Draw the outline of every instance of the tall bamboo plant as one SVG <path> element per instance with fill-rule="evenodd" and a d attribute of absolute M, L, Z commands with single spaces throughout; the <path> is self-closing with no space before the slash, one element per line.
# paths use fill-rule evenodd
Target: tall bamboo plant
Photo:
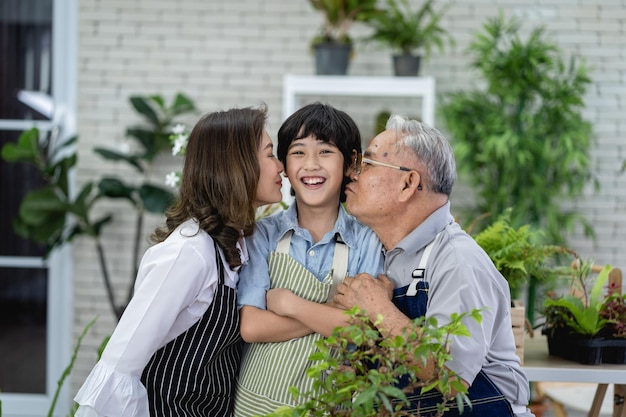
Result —
<path fill-rule="evenodd" d="M 75 195 L 71 192 L 69 178 L 78 158 L 72 146 L 77 140 L 77 136 L 56 144 L 54 136 L 42 136 L 36 127 L 21 134 L 17 143 L 7 143 L 2 149 L 2 158 L 8 162 L 33 164 L 45 183 L 26 194 L 20 205 L 18 216 L 13 222 L 15 233 L 23 237 L 46 245 L 47 253 L 71 241 L 77 236 L 83 235 L 93 239 L 110 305 L 114 315 L 119 319 L 132 295 L 139 261 L 140 242 L 144 235 L 143 224 L 146 212 L 163 213 L 175 196 L 171 191 L 153 183 L 151 177 L 154 159 L 158 155 L 171 149 L 169 138 L 173 126 L 180 115 L 196 112 L 195 104 L 187 97 L 179 92 L 170 105 L 159 95 L 130 97 L 130 102 L 135 110 L 144 120 L 144 124 L 128 128 L 125 133 L 137 143 L 135 152 L 125 153 L 101 147 L 93 149 L 97 154 L 110 161 L 127 163 L 139 173 L 137 177 L 129 180 L 113 176 L 105 176 L 97 180 L 87 181 Z M 102 229 L 113 221 L 113 214 L 105 214 L 96 218 L 93 211 L 99 201 L 108 198 L 129 202 L 135 212 L 135 224 L 130 281 L 126 298 L 118 303 L 113 290 L 103 243 L 101 239 Z"/>
<path fill-rule="evenodd" d="M 494 219 L 511 207 L 510 219 L 513 228 L 527 224 L 545 230 L 548 241 L 558 245 L 567 245 L 566 235 L 580 225 L 587 236 L 594 236 L 593 227 L 584 216 L 574 208 L 572 202 L 581 197 L 585 186 L 591 183 L 598 189 L 598 181 L 592 177 L 590 151 L 592 143 L 592 125 L 582 117 L 585 91 L 591 82 L 585 62 L 579 62 L 573 57 L 566 61 L 557 45 L 548 39 L 543 27 L 534 28 L 525 41 L 519 34 L 520 22 L 515 19 L 507 20 L 501 15 L 488 21 L 470 45 L 471 66 L 478 74 L 478 82 L 485 87 L 452 93 L 444 98 L 441 113 L 454 144 L 459 171 L 466 175 L 476 193 L 476 204 L 466 210 L 467 219 L 474 219 L 487 212 Z M 537 279 L 531 276 L 528 287 L 529 298 L 539 292 Z"/>
<path fill-rule="evenodd" d="M 556 244 L 566 244 L 565 235 L 577 225 L 581 225 L 588 236 L 594 234 L 591 225 L 578 211 L 567 206 L 582 195 L 584 187 L 593 180 L 591 170 L 590 148 L 592 143 L 592 125 L 581 117 L 586 89 L 591 81 L 585 63 L 578 63 L 574 57 L 566 61 L 558 47 L 547 38 L 543 27 L 532 30 L 526 42 L 519 35 L 520 23 L 515 18 L 508 21 L 501 15 L 485 23 L 482 33 L 478 33 L 468 49 L 472 56 L 471 67 L 478 72 L 478 80 L 485 87 L 466 91 L 455 92 L 445 97 L 441 112 L 446 126 L 453 138 L 459 171 L 466 174 L 477 194 L 476 204 L 469 213 L 469 220 L 488 212 L 494 219 L 510 207 L 512 225 L 517 226 L 528 224 L 544 229 L 549 239 Z"/>

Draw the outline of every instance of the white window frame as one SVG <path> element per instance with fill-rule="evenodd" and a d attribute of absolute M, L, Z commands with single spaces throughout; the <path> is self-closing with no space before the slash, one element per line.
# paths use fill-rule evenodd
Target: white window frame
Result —
<path fill-rule="evenodd" d="M 73 346 L 72 330 L 73 314 L 73 265 L 71 245 L 65 246 L 51 254 L 48 260 L 34 257 L 0 257 L 1 267 L 48 268 L 48 287 L 46 381 L 46 394 L 36 394 L 0 393 L 2 404 L 2 415 L 6 417 L 46 416 L 58 385 L 58 381 L 71 358 Z M 42 131 L 49 131 L 56 125 L 60 128 L 59 135 L 60 140 L 76 135 L 77 50 L 78 36 L 78 0 L 53 0 L 52 48 L 53 52 L 52 63 L 52 89 L 57 119 L 52 121 L 0 120 L 0 129 L 23 131 L 36 126 Z M 67 378 L 56 404 L 54 416 L 66 416 L 71 408 L 72 400 L 70 391 L 71 379 Z M 70 178 L 70 187 L 73 182 Z"/>

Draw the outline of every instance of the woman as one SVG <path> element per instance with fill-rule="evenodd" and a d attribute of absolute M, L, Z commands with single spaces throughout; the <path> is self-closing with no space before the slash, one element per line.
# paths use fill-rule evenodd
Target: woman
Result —
<path fill-rule="evenodd" d="M 266 109 L 243 108 L 207 114 L 200 119 L 190 134 L 186 150 L 179 199 L 168 209 L 165 227 L 156 229 L 152 237 L 156 244 L 147 250 L 140 264 L 134 295 L 98 362 L 77 394 L 75 401 L 80 404 L 76 416 L 156 417 L 171 416 L 227 416 L 232 413 L 235 379 L 240 362 L 241 344 L 236 296 L 239 268 L 248 260 L 244 237 L 251 234 L 255 226 L 255 208 L 280 201 L 282 164 L 274 157 L 272 140 L 264 128 L 267 116 Z"/>

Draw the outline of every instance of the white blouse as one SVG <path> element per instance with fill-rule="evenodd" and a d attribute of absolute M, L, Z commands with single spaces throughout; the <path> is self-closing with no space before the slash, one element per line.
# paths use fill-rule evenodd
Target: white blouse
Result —
<path fill-rule="evenodd" d="M 180 226 L 164 241 L 149 248 L 143 256 L 137 276 L 134 295 L 113 333 L 101 357 L 76 395 L 75 400 L 80 405 L 75 417 L 149 417 L 147 391 L 139 379 L 147 363 L 156 351 L 181 334 L 198 321 L 212 302 L 219 280 L 216 263 L 213 239 L 205 232 L 200 230 L 196 221 L 190 220 Z M 219 250 L 225 273 L 225 284 L 235 289 L 238 281 L 238 271 L 232 271 L 224 259 L 223 251 Z M 240 251 L 243 264 L 247 262 L 248 257 L 244 238 L 236 245 Z"/>

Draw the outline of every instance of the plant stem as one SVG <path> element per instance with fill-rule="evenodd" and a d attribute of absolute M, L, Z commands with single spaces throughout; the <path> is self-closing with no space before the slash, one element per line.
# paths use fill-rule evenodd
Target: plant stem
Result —
<path fill-rule="evenodd" d="M 123 310 L 116 305 L 115 299 L 115 295 L 113 291 L 105 257 L 104 249 L 99 239 L 95 237 L 95 242 L 103 277 L 109 300 L 110 305 L 114 314 L 118 321 L 121 317 Z"/>
<path fill-rule="evenodd" d="M 70 374 L 73 368 L 79 349 L 86 334 L 96 321 L 99 318 L 96 316 L 86 325 L 82 332 L 77 341 L 69 364 L 65 369 L 57 383 L 57 387 L 54 394 L 53 399 L 48 412 L 48 417 L 53 417 L 54 408 L 55 408 L 60 392 L 65 380 Z M 0 417 L 1 417 L 1 407 L 0 409 Z"/>

